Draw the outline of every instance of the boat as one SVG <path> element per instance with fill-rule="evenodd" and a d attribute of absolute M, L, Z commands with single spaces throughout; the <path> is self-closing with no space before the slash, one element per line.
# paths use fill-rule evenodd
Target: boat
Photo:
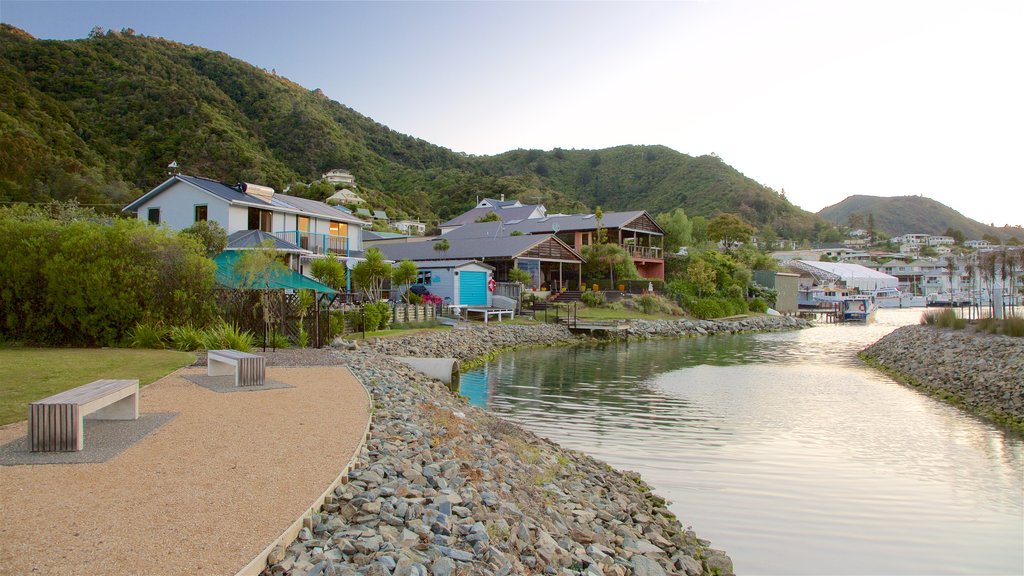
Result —
<path fill-rule="evenodd" d="M 929 307 L 953 307 L 968 306 L 972 304 L 972 300 L 970 294 L 965 292 L 959 292 L 953 293 L 947 291 L 934 293 L 928 295 L 926 305 Z"/>
<path fill-rule="evenodd" d="M 878 306 L 872 297 L 868 295 L 848 297 L 841 302 L 840 309 L 840 313 L 842 321 L 847 322 L 853 321 L 866 323 L 872 320 L 878 308 Z"/>
<path fill-rule="evenodd" d="M 866 291 L 865 294 L 872 297 L 879 308 L 897 308 L 902 307 L 904 294 L 896 288 L 884 288 L 880 289 Z"/>

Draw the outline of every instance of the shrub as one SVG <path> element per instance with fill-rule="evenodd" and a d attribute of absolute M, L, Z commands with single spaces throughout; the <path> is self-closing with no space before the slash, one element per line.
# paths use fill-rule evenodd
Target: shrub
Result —
<path fill-rule="evenodd" d="M 589 291 L 581 294 L 580 299 L 587 307 L 603 307 L 606 303 L 605 295 L 601 292 L 595 292 Z"/>
<path fill-rule="evenodd" d="M 235 325 L 222 321 L 205 331 L 204 345 L 206 349 L 232 349 L 243 352 L 249 352 L 253 347 L 256 339 L 252 333 L 240 329 Z"/>
<path fill-rule="evenodd" d="M 332 340 L 337 336 L 345 332 L 345 316 L 343 312 L 339 310 L 333 310 L 329 312 L 329 316 L 328 339 Z"/>
<path fill-rule="evenodd" d="M 666 298 L 662 296 L 654 294 L 646 294 L 639 297 L 635 298 L 636 303 L 644 314 L 662 314 L 681 315 L 682 311 L 679 307 Z"/>
<path fill-rule="evenodd" d="M 390 305 L 386 302 L 376 302 L 365 305 L 368 307 L 376 310 L 377 322 L 374 330 L 386 330 L 391 323 L 392 315 Z"/>
<path fill-rule="evenodd" d="M 291 343 L 285 334 L 275 331 L 270 336 L 266 346 L 276 349 L 286 349 L 291 347 Z"/>
<path fill-rule="evenodd" d="M 296 345 L 300 348 L 308 348 L 310 340 L 308 332 L 305 330 L 304 326 L 300 325 L 298 333 L 296 339 Z"/>
<path fill-rule="evenodd" d="M 729 315 L 725 310 L 723 303 L 725 302 L 718 298 L 700 298 L 689 307 L 689 312 L 696 317 L 702 319 L 708 319 L 717 318 Z"/>
<path fill-rule="evenodd" d="M 175 349 L 183 351 L 193 351 L 202 348 L 204 344 L 204 332 L 190 323 L 185 325 L 172 327 L 169 332 L 170 341 Z"/>
<path fill-rule="evenodd" d="M 933 325 L 942 328 L 949 328 L 957 330 L 965 328 L 967 323 L 965 319 L 957 317 L 955 311 L 947 308 L 937 312 L 926 312 L 922 315 L 921 324 Z"/>
<path fill-rule="evenodd" d="M 763 313 L 767 312 L 768 306 L 767 302 L 759 298 L 753 298 L 748 305 L 750 311 L 754 312 Z"/>
<path fill-rule="evenodd" d="M 129 331 L 128 340 L 131 347 L 136 348 L 161 349 L 166 347 L 165 340 L 168 334 L 168 330 L 159 323 L 139 322 Z"/>

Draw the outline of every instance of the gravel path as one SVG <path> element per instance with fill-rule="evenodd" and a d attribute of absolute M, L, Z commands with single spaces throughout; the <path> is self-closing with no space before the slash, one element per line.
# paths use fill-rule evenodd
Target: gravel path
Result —
<path fill-rule="evenodd" d="M 325 351 L 276 354 L 270 364 L 324 364 L 305 368 L 268 367 L 267 376 L 293 387 L 255 392 L 217 394 L 185 380 L 182 375 L 206 373 L 203 368 L 185 368 L 142 389 L 140 412 L 177 412 L 177 417 L 106 463 L 0 467 L 0 574 L 231 574 L 240 569 L 286 529 L 333 480 L 355 452 L 369 418 L 367 391 L 342 367 Z M 0 428 L 0 445 L 25 436 L 25 422 Z"/>

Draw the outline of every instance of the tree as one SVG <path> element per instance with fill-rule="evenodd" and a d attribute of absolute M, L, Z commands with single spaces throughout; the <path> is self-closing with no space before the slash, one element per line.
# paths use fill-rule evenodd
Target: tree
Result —
<path fill-rule="evenodd" d="M 234 271 L 241 279 L 243 287 L 257 289 L 259 294 L 264 326 L 263 350 L 265 351 L 270 331 L 270 326 L 273 319 L 272 293 L 270 289 L 270 282 L 275 276 L 285 273 L 287 269 L 280 254 L 274 249 L 272 240 L 266 240 L 257 247 L 249 250 L 244 250 L 234 264 Z"/>
<path fill-rule="evenodd" d="M 656 219 L 657 223 L 665 230 L 664 245 L 666 251 L 671 252 L 676 252 L 680 247 L 689 245 L 692 240 L 691 236 L 692 224 L 682 208 L 677 208 L 671 212 L 659 214 Z"/>
<path fill-rule="evenodd" d="M 958 229 L 951 227 L 947 227 L 944 235 L 951 237 L 954 239 L 956 245 L 962 245 L 966 238 L 964 233 Z"/>
<path fill-rule="evenodd" d="M 706 218 L 698 215 L 691 219 L 691 237 L 695 244 L 702 244 L 708 241 L 708 222 Z"/>
<path fill-rule="evenodd" d="M 392 278 L 392 268 L 386 262 L 380 250 L 376 248 L 370 248 L 364 255 L 365 260 L 356 264 L 352 271 L 352 278 L 356 288 L 364 291 L 367 298 L 374 302 L 381 301 L 384 283 Z"/>
<path fill-rule="evenodd" d="M 418 273 L 418 269 L 415 263 L 410 260 L 402 260 L 394 269 L 392 273 L 392 281 L 400 287 L 407 284 L 411 284 L 416 281 Z M 407 291 L 403 294 L 403 298 L 408 302 L 409 296 L 409 292 Z"/>
<path fill-rule="evenodd" d="M 595 238 L 595 243 L 599 244 L 603 244 L 607 242 L 607 233 L 603 226 L 603 211 L 599 205 L 594 212 L 596 225 Z"/>
<path fill-rule="evenodd" d="M 873 213 L 869 213 L 868 215 L 866 233 L 867 231 L 869 243 L 874 241 L 875 231 L 876 226 L 875 223 L 875 219 Z"/>
<path fill-rule="evenodd" d="M 771 224 L 766 224 L 761 230 L 760 234 L 761 246 L 763 250 L 768 252 L 773 251 L 778 240 L 778 236 Z"/>
<path fill-rule="evenodd" d="M 704 292 L 713 293 L 716 289 L 716 280 L 717 274 L 715 269 L 702 259 L 694 259 L 687 268 L 687 276 L 697 289 L 698 293 L 698 297 L 703 297 Z"/>
<path fill-rule="evenodd" d="M 500 216 L 495 212 L 491 211 L 476 219 L 474 222 L 478 223 L 491 222 L 501 221 Z"/>
<path fill-rule="evenodd" d="M 508 281 L 511 282 L 520 284 L 524 286 L 533 282 L 533 278 L 531 274 L 525 270 L 517 267 L 509 269 L 508 276 Z"/>
<path fill-rule="evenodd" d="M 858 213 L 852 213 L 848 215 L 847 223 L 848 227 L 854 230 L 863 229 L 865 226 L 864 218 L 862 214 Z"/>
<path fill-rule="evenodd" d="M 346 276 L 347 270 L 344 264 L 339 259 L 332 255 L 327 255 L 326 257 L 314 259 L 311 266 L 311 272 L 312 276 L 322 283 L 336 290 L 344 291 L 346 283 Z"/>
<path fill-rule="evenodd" d="M 597 278 L 603 277 L 606 271 L 613 285 L 617 276 L 621 279 L 630 279 L 639 277 L 638 273 L 632 259 L 622 247 L 615 244 L 594 244 L 583 248 L 582 255 L 586 261 L 583 268 L 584 277 Z"/>
<path fill-rule="evenodd" d="M 998 236 L 991 234 L 987 233 L 982 235 L 982 239 L 988 242 L 992 245 L 999 245 L 1002 243 L 1000 238 Z"/>
<path fill-rule="evenodd" d="M 180 233 L 190 235 L 196 238 L 204 248 L 207 256 L 212 258 L 224 250 L 227 245 L 227 234 L 223 227 L 216 221 L 210 221 L 202 220 L 196 222 L 191 226 L 180 231 Z"/>
<path fill-rule="evenodd" d="M 728 252 L 730 251 L 733 244 L 738 242 L 743 243 L 749 242 L 754 230 L 754 228 L 737 215 L 729 213 L 723 213 L 714 217 L 708 225 L 708 238 L 712 241 L 722 243 Z"/>

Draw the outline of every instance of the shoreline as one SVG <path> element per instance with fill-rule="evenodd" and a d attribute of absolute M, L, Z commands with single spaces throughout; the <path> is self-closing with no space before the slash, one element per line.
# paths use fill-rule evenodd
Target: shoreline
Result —
<path fill-rule="evenodd" d="M 919 325 L 901 327 L 860 352 L 857 356 L 867 364 L 885 373 L 902 384 L 949 403 L 1004 428 L 1024 434 L 1024 339 L 975 332 L 970 330 L 953 330 Z"/>
<path fill-rule="evenodd" d="M 733 573 L 731 558 L 682 524 L 637 473 L 616 471 L 603 462 L 537 436 L 482 409 L 471 407 L 446 387 L 389 357 L 394 356 L 455 357 L 463 363 L 530 346 L 574 345 L 600 341 L 572 335 L 563 325 L 495 325 L 372 341 L 354 350 L 331 352 L 350 369 L 374 399 L 370 437 L 346 483 L 339 486 L 292 544 L 272 550 L 265 574 L 306 573 L 405 576 L 464 574 L 498 575 L 547 573 L 593 575 L 724 575 Z M 800 328 L 811 324 L 788 317 L 757 317 L 734 321 L 660 321 L 632 326 L 626 338 L 678 337 Z"/>

